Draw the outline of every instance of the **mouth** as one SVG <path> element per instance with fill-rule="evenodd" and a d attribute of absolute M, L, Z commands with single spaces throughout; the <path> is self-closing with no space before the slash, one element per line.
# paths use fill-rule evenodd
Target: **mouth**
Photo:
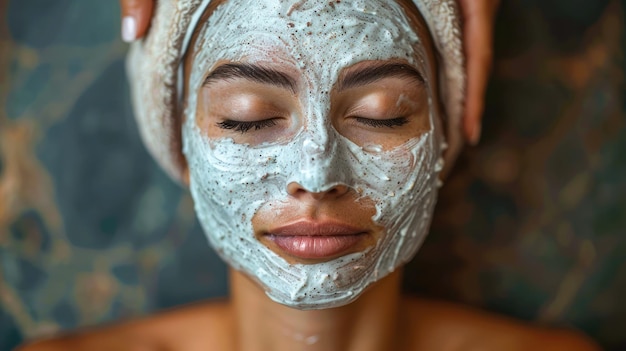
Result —
<path fill-rule="evenodd" d="M 339 223 L 322 223 L 306 221 L 302 221 L 296 223 L 277 228 L 269 231 L 265 236 L 281 250 L 291 256 L 303 259 L 310 259 L 315 260 L 335 258 L 351 252 L 357 251 L 362 245 L 368 236 L 368 231 L 348 225 Z"/>

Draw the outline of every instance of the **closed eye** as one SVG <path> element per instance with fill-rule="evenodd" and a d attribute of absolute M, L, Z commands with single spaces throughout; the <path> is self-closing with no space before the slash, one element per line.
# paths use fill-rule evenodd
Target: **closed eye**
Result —
<path fill-rule="evenodd" d="M 372 127 L 379 128 L 388 128 L 399 127 L 408 123 L 408 119 L 405 117 L 399 117 L 391 119 L 372 119 L 361 117 L 355 117 L 355 120 L 359 123 Z"/>
<path fill-rule="evenodd" d="M 275 126 L 277 122 L 275 117 L 271 119 L 269 119 L 258 121 L 252 121 L 246 122 L 242 121 L 228 120 L 216 123 L 219 128 L 227 130 L 233 130 L 239 132 L 243 134 L 251 130 L 251 129 L 258 130 L 269 127 Z"/>

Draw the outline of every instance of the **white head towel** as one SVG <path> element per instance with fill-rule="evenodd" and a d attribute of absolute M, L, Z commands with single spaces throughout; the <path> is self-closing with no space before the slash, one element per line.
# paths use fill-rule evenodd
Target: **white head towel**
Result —
<path fill-rule="evenodd" d="M 182 152 L 180 113 L 179 101 L 180 95 L 180 69 L 191 35 L 211 0 L 158 0 L 156 4 L 154 16 L 147 36 L 142 40 L 132 44 L 127 63 L 127 68 L 135 114 L 142 139 L 152 155 L 168 174 L 177 180 L 181 180 L 184 163 Z M 456 157 L 463 143 L 461 131 L 461 120 L 464 108 L 465 86 L 465 77 L 463 47 L 459 11 L 455 0 L 414 0 L 429 28 L 438 51 L 440 70 L 440 91 L 446 115 L 448 149 L 446 159 L 450 161 Z"/>

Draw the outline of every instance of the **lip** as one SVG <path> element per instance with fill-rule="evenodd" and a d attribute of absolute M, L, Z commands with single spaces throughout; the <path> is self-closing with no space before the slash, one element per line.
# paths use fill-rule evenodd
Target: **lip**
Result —
<path fill-rule="evenodd" d="M 366 237 L 367 231 L 346 224 L 338 223 L 322 223 L 316 222 L 302 221 L 271 230 L 266 236 L 270 240 L 283 251 L 292 256 L 304 259 L 326 259 L 336 257 L 348 252 L 356 246 Z"/>

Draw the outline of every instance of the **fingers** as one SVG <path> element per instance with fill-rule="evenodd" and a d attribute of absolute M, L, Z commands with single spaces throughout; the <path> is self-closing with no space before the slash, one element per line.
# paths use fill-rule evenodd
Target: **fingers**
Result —
<path fill-rule="evenodd" d="M 484 99 L 493 57 L 493 31 L 495 16 L 499 1 L 495 0 L 459 0 L 464 18 L 464 30 L 465 48 L 467 60 L 467 77 L 466 108 L 463 120 L 463 133 L 470 144 L 475 145 L 479 142 L 481 131 L 481 123 L 484 106 Z"/>
<path fill-rule="evenodd" d="M 155 0 L 120 0 L 122 23 L 122 39 L 126 42 L 131 42 L 144 36 L 150 23 Z"/>

